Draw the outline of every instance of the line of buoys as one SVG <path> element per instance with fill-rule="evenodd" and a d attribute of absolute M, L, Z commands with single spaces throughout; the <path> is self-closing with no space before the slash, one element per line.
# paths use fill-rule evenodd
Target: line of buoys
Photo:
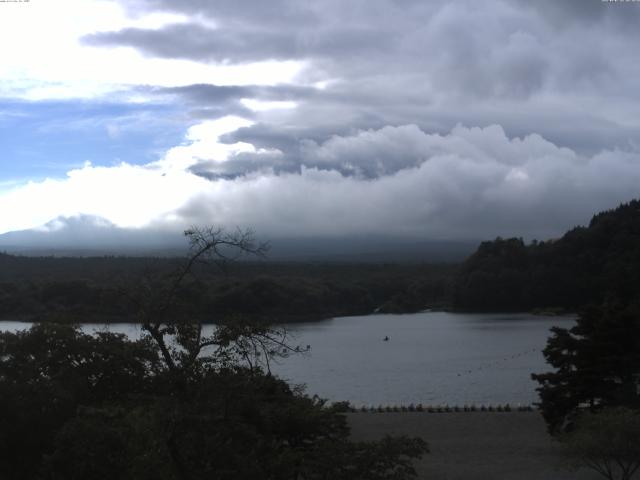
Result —
<path fill-rule="evenodd" d="M 458 377 L 478 372 L 487 369 L 489 369 L 504 363 L 505 362 L 515 359 L 528 355 L 537 351 L 539 349 L 533 348 L 519 353 L 504 357 L 501 358 L 494 361 L 483 364 L 478 367 L 460 372 L 455 375 Z"/>
<path fill-rule="evenodd" d="M 533 405 L 519 405 L 511 406 L 510 404 L 496 405 L 465 405 L 461 406 L 457 405 L 424 405 L 420 403 L 419 404 L 399 405 L 391 405 L 367 406 L 355 407 L 351 405 L 342 406 L 341 411 L 353 413 L 390 413 L 413 412 L 438 413 L 489 412 L 532 412 L 537 410 Z"/>

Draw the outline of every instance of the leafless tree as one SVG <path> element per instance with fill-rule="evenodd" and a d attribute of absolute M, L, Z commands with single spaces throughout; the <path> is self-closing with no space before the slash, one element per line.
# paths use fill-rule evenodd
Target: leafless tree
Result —
<path fill-rule="evenodd" d="M 257 242 L 253 231 L 238 229 L 231 231 L 215 227 L 193 227 L 183 232 L 189 241 L 189 252 L 180 266 L 165 279 L 146 278 L 141 295 L 136 301 L 140 325 L 156 343 L 168 369 L 173 372 L 185 372 L 197 365 L 225 366 L 243 363 L 250 368 L 263 367 L 270 371 L 271 360 L 304 351 L 290 343 L 291 338 L 285 328 L 247 322 L 241 318 L 216 324 L 211 334 L 205 334 L 202 319 L 188 317 L 179 306 L 178 295 L 188 278 L 196 278 L 196 267 L 202 263 L 224 270 L 233 262 L 244 256 L 265 257 L 269 244 Z"/>

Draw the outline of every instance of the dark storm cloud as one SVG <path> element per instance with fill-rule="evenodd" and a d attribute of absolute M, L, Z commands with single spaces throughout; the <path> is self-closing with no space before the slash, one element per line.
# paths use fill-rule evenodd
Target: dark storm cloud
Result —
<path fill-rule="evenodd" d="M 244 0 L 240 2 L 236 0 L 182 0 L 178 2 L 171 0 L 128 0 L 122 3 L 123 7 L 135 14 L 151 11 L 166 11 L 191 15 L 203 16 L 209 18 L 223 19 L 227 22 L 256 23 L 268 23 L 283 26 L 295 24 L 315 25 L 318 21 L 311 2 L 300 2 L 296 0 L 271 0 L 267 2 L 260 0 Z"/>
<path fill-rule="evenodd" d="M 307 139 L 298 140 L 294 148 L 288 148 L 274 152 L 250 153 L 239 153 L 221 162 L 213 162 L 201 163 L 192 168 L 192 172 L 209 179 L 224 178 L 232 178 L 258 171 L 268 171 L 276 174 L 289 173 L 299 173 L 304 168 L 339 172 L 341 175 L 365 179 L 372 179 L 396 173 L 401 170 L 417 167 L 429 158 L 438 154 L 442 151 L 436 136 L 427 135 L 414 125 L 398 127 L 385 127 L 379 130 L 361 131 L 354 135 L 347 137 L 335 135 L 322 143 Z"/>
<path fill-rule="evenodd" d="M 455 2 L 395 2 L 390 0 L 341 2 L 326 0 L 312 3 L 288 1 L 270 2 L 166 2 L 162 1 L 134 2 L 138 8 L 150 11 L 157 9 L 198 15 L 201 20 L 170 25 L 157 29 L 130 28 L 112 32 L 100 32 L 85 37 L 84 41 L 90 45 L 131 46 L 153 56 L 234 63 L 272 59 L 285 60 L 315 59 L 321 62 L 321 67 L 337 69 L 336 73 L 347 73 L 358 76 L 376 71 L 380 73 L 418 72 L 430 75 L 439 88 L 455 86 L 467 93 L 525 96 L 538 90 L 554 72 L 548 60 L 550 44 L 544 37 L 549 34 L 547 25 L 531 12 L 543 12 L 546 19 L 579 18 L 583 16 L 606 19 L 610 16 L 626 18 L 630 15 L 613 15 L 622 8 L 604 5 L 600 0 L 582 0 L 578 9 L 575 2 L 541 2 L 532 8 L 531 2 L 486 2 L 479 6 L 466 0 Z M 597 60 L 599 70 L 604 66 L 596 51 L 581 43 Z M 565 58 L 571 72 L 573 58 Z M 585 74 L 585 67 L 573 69 Z"/>
<path fill-rule="evenodd" d="M 308 128 L 300 126 L 289 126 L 285 128 L 278 126 L 262 123 L 258 123 L 248 127 L 243 127 L 231 133 L 222 136 L 220 140 L 224 143 L 232 144 L 238 142 L 244 142 L 252 144 L 257 148 L 268 149 L 276 149 L 289 152 L 297 148 L 301 140 L 312 140 L 318 142 L 326 139 L 336 132 L 336 128 L 332 127 L 326 129 Z"/>
<path fill-rule="evenodd" d="M 272 101 L 298 100 L 315 95 L 316 90 L 312 88 L 306 87 L 283 85 L 271 86 L 222 86 L 210 84 L 193 84 L 179 87 L 165 87 L 159 88 L 147 87 L 145 91 L 159 95 L 176 95 L 192 103 L 208 105 L 240 100 L 243 98 L 253 98 L 261 100 Z"/>
<path fill-rule="evenodd" d="M 221 86 L 205 84 L 195 84 L 181 87 L 136 87 L 137 92 L 168 100 L 175 99 L 181 104 L 190 106 L 189 116 L 196 119 L 216 119 L 231 115 L 236 115 L 251 118 L 253 113 L 241 103 L 241 99 L 254 95 L 249 88 L 238 86 Z"/>
<path fill-rule="evenodd" d="M 189 20 L 153 30 L 135 28 L 91 34 L 83 40 L 94 46 L 131 46 L 150 56 L 230 64 L 276 59 L 304 61 L 305 67 L 290 85 L 229 87 L 198 85 L 152 91 L 187 105 L 195 117 L 206 118 L 232 113 L 253 119 L 255 124 L 222 136 L 223 143 L 246 142 L 257 151 L 237 153 L 225 159 L 201 161 L 190 168 L 192 173 L 211 180 L 212 192 L 192 200 L 179 214 L 187 220 L 212 219 L 249 224 L 259 229 L 296 229 L 307 232 L 379 233 L 381 229 L 444 237 L 469 237 L 517 234 L 546 237 L 588 220 L 589 214 L 635 196 L 640 178 L 640 123 L 637 118 L 640 53 L 636 48 L 640 3 L 593 0 L 477 1 L 370 0 L 302 2 L 298 0 L 263 1 L 141 0 L 122 2 L 135 15 L 165 10 L 186 15 Z M 249 111 L 241 99 L 295 102 L 296 107 L 285 111 Z"/>
<path fill-rule="evenodd" d="M 640 182 L 640 153 L 634 152 L 606 151 L 586 157 L 566 148 L 561 148 L 535 134 L 522 138 L 509 138 L 501 127 L 473 128 L 457 127 L 447 135 L 427 134 L 411 124 L 333 138 L 322 144 L 308 144 L 303 154 L 308 167 L 302 166 L 298 172 L 276 174 L 264 171 L 260 174 L 233 176 L 238 161 L 211 163 L 205 173 L 215 180 L 210 192 L 202 192 L 177 213 L 187 223 L 197 223 L 208 219 L 223 223 L 251 225 L 269 235 L 328 235 L 393 233 L 400 236 L 428 236 L 432 238 L 470 238 L 521 235 L 530 238 L 548 238 L 557 236 L 567 229 L 586 222 L 595 211 L 613 207 L 637 194 L 637 186 Z M 356 175 L 345 174 L 330 166 L 339 159 L 343 167 L 349 163 L 376 171 L 380 166 L 376 160 L 382 156 L 387 174 L 365 179 Z M 272 165 L 284 159 L 271 152 L 263 154 L 262 161 Z M 242 171 L 255 166 L 242 165 L 238 170 Z M 386 154 L 391 151 L 394 157 L 390 163 Z"/>
<path fill-rule="evenodd" d="M 147 92 L 159 95 L 177 95 L 192 102 L 209 104 L 214 103 L 224 103 L 237 100 L 252 95 L 251 89 L 243 86 L 221 86 L 209 84 L 192 84 L 192 85 L 177 87 L 164 87 L 160 88 L 148 87 L 143 90 Z"/>
<path fill-rule="evenodd" d="M 132 28 L 114 32 L 92 34 L 84 38 L 86 45 L 109 46 L 130 45 L 149 55 L 167 58 L 184 58 L 193 60 L 242 62 L 257 61 L 265 59 L 276 59 L 281 60 L 299 56 L 295 44 L 290 37 L 279 32 L 231 31 L 221 31 L 196 24 L 177 24 L 168 26 L 160 30 L 151 30 Z"/>
<path fill-rule="evenodd" d="M 534 1 L 524 0 L 515 0 L 524 8 L 529 8 L 535 10 L 555 25 L 561 27 L 574 22 L 583 22 L 592 24 L 604 21 L 613 23 L 619 26 L 627 26 L 636 25 L 640 17 L 640 9 L 635 5 L 628 5 L 633 2 L 598 0 L 538 0 Z"/>
<path fill-rule="evenodd" d="M 639 142 L 630 106 L 640 99 L 636 85 L 638 54 L 630 45 L 629 32 L 618 25 L 640 13 L 640 3 L 610 4 L 599 0 L 559 1 L 432 2 L 376 0 L 304 2 L 280 0 L 276 2 L 185 1 L 181 2 L 149 1 L 126 2 L 126 7 L 139 12 L 166 11 L 191 15 L 192 21 L 156 29 L 129 29 L 113 32 L 100 32 L 84 38 L 91 45 L 132 46 L 150 55 L 206 61 L 245 62 L 271 59 L 308 61 L 296 84 L 274 88 L 235 90 L 194 86 L 174 91 L 191 104 L 195 118 L 221 117 L 225 112 L 243 115 L 283 130 L 285 137 L 292 127 L 306 130 L 304 137 L 319 141 L 357 129 L 381 128 L 387 125 L 416 124 L 428 131 L 445 133 L 458 123 L 484 126 L 499 122 L 509 134 L 524 135 L 534 132 L 581 151 L 594 152 L 606 147 L 626 147 L 630 139 Z M 247 98 L 270 100 L 288 99 L 299 104 L 289 117 L 273 124 L 267 115 L 252 115 L 239 101 L 241 95 Z M 300 84 L 329 80 L 328 87 L 318 91 Z M 612 127 L 600 131 L 602 124 Z"/>
<path fill-rule="evenodd" d="M 315 96 L 315 89 L 306 87 L 284 85 L 272 86 L 223 86 L 208 84 L 193 84 L 179 87 L 156 87 L 148 86 L 135 88 L 137 92 L 169 100 L 173 99 L 182 104 L 190 107 L 190 115 L 195 118 L 206 119 L 220 118 L 229 115 L 236 115 L 250 118 L 254 118 L 254 112 L 241 103 L 243 99 L 248 99 L 264 101 L 288 101 L 292 100 L 299 101 Z"/>
<path fill-rule="evenodd" d="M 313 57 L 331 58 L 373 54 L 384 49 L 391 39 L 388 35 L 389 31 L 380 21 L 372 22 L 366 21 L 373 9 L 360 2 L 341 4 L 333 0 L 328 0 L 324 5 L 319 3 L 287 1 L 271 2 L 179 2 L 137 2 L 138 8 L 167 10 L 179 13 L 196 14 L 209 22 L 193 22 L 172 24 L 159 29 L 129 28 L 113 32 L 100 32 L 86 36 L 83 40 L 87 45 L 104 46 L 132 46 L 147 54 L 160 57 L 236 63 L 274 59 L 279 60 L 302 59 Z M 337 21 L 331 20 L 337 14 Z"/>

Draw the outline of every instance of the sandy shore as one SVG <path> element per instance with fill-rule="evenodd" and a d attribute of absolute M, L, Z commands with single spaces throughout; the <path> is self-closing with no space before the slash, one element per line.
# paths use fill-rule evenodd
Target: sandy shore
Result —
<path fill-rule="evenodd" d="M 348 414 L 353 438 L 357 440 L 374 440 L 387 434 L 398 435 L 420 436 L 429 443 L 430 453 L 416 464 L 420 479 L 441 480 L 594 480 L 602 477 L 588 470 L 573 472 L 563 467 L 563 460 L 558 447 L 546 433 L 544 421 L 537 412 L 521 412 L 423 413 L 358 413 Z"/>

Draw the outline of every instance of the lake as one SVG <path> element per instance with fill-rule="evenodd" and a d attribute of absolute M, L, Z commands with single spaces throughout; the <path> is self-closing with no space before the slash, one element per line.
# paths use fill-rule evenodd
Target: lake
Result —
<path fill-rule="evenodd" d="M 424 312 L 416 314 L 397 315 L 383 314 L 336 318 L 319 322 L 301 323 L 287 326 L 296 344 L 312 346 L 310 352 L 282 360 L 271 368 L 275 373 L 294 384 L 307 384 L 307 392 L 334 401 L 347 400 L 356 405 L 404 405 L 421 403 L 425 405 L 504 404 L 530 404 L 537 401 L 536 384 L 529 375 L 550 370 L 540 350 L 544 348 L 551 326 L 571 327 L 576 321 L 568 317 L 545 317 L 526 314 L 464 314 L 441 312 Z M 135 337 L 140 335 L 140 328 L 131 324 L 111 324 L 108 329 Z M 0 322 L 0 331 L 27 328 L 28 324 L 16 322 Z M 105 325 L 87 324 L 82 327 L 88 332 L 104 329 Z"/>

